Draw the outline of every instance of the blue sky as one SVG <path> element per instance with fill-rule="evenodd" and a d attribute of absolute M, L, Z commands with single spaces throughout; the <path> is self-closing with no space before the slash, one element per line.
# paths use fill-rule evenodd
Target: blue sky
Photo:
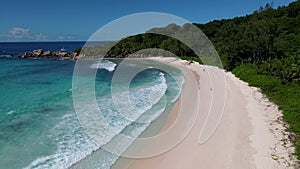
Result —
<path fill-rule="evenodd" d="M 0 42 L 7 41 L 63 41 L 86 40 L 95 32 L 100 28 L 110 22 L 121 17 L 131 14 L 143 12 L 162 12 L 178 16 L 192 22 L 201 23 L 205 23 L 217 19 L 232 18 L 236 16 L 242 16 L 251 13 L 272 0 L 183 0 L 130 0 L 43 0 L 1 0 L 0 17 Z M 295 0 L 273 0 L 274 7 L 286 5 Z"/>

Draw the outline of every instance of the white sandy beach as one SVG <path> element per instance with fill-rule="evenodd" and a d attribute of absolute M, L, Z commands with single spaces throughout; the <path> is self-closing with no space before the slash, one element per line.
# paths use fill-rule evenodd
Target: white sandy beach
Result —
<path fill-rule="evenodd" d="M 198 105 L 199 114 L 196 119 L 195 124 L 183 141 L 169 151 L 153 157 L 138 159 L 132 159 L 126 162 L 119 162 L 112 168 L 145 169 L 229 169 L 255 169 L 272 169 L 295 168 L 296 158 L 290 154 L 294 152 L 294 150 L 287 138 L 287 134 L 285 131 L 285 125 L 281 121 L 282 115 L 277 106 L 270 102 L 260 93 L 259 89 L 249 86 L 244 82 L 235 77 L 232 73 L 213 67 L 200 65 L 196 62 L 189 65 L 185 61 L 168 58 L 154 58 L 159 61 L 167 62 L 184 70 L 192 70 L 199 81 L 198 85 L 200 101 Z M 205 136 L 205 130 L 210 131 L 208 123 L 218 123 L 218 117 L 211 112 L 223 110 L 224 111 L 217 128 L 210 138 L 201 142 L 201 137 Z M 165 128 L 171 127 L 179 112 L 176 111 L 186 105 L 181 105 L 177 102 L 172 111 Z M 194 99 L 183 93 L 187 92 L 189 85 L 189 78 L 193 78 L 184 73 L 186 83 L 182 91 L 181 99 L 193 103 Z M 211 100 L 216 100 L 220 99 L 218 95 L 221 92 L 225 92 L 224 110 L 220 105 L 215 106 Z M 223 77 L 227 80 L 225 86 L 217 80 Z M 158 146 L 156 142 L 146 148 L 151 149 Z M 200 134 L 203 129 L 202 136 Z"/>

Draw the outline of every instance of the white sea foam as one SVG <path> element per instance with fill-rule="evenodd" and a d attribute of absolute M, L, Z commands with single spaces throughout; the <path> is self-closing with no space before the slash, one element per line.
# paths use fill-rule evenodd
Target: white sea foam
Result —
<path fill-rule="evenodd" d="M 117 105 L 119 112 L 123 113 L 124 116 L 132 121 L 136 121 L 144 112 L 152 108 L 153 105 L 157 104 L 157 102 L 161 100 L 168 88 L 165 77 L 163 73 L 160 73 L 158 77 L 155 81 L 159 82 L 155 85 L 148 87 L 136 88 L 130 91 L 122 93 L 121 95 L 117 93 L 118 100 L 114 100 L 114 104 Z M 130 99 L 131 106 L 129 111 L 128 109 L 128 99 Z"/>
<path fill-rule="evenodd" d="M 97 150 L 97 152 L 92 154 L 79 163 L 78 163 L 73 167 L 70 168 L 72 169 L 85 168 L 91 168 L 108 169 L 118 160 L 119 156 L 116 155 L 102 150 Z M 133 138 L 138 138 L 142 133 L 151 123 L 131 123 L 129 127 L 130 127 L 130 133 L 127 132 L 126 136 L 129 136 Z M 133 139 L 119 139 L 116 141 L 114 141 L 115 136 L 112 140 L 116 149 L 114 150 L 115 152 L 120 154 L 126 150 L 134 141 Z M 163 108 L 158 109 L 153 112 L 147 112 L 148 115 L 144 115 L 140 117 L 145 121 L 152 121 L 154 120 L 164 112 L 166 107 L 161 107 Z M 128 129 L 127 127 L 125 130 Z"/>
<path fill-rule="evenodd" d="M 0 58 L 13 58 L 13 56 L 9 55 L 0 55 Z"/>
<path fill-rule="evenodd" d="M 5 114 L 9 115 L 15 112 L 15 110 L 13 110 L 8 112 Z"/>
<path fill-rule="evenodd" d="M 110 72 L 114 71 L 116 66 L 118 65 L 116 64 L 115 63 L 108 60 L 102 60 L 98 62 L 91 65 L 90 64 L 90 68 L 97 69 L 105 69 Z"/>
<path fill-rule="evenodd" d="M 81 160 L 100 148 L 103 145 L 109 142 L 115 136 L 119 134 L 128 126 L 133 122 L 126 117 L 130 116 L 134 121 L 140 118 L 142 114 L 149 110 L 163 98 L 167 89 L 167 84 L 163 73 L 160 73 L 156 80 L 156 85 L 139 87 L 133 89 L 129 91 L 125 91 L 117 93 L 118 97 L 122 99 L 128 99 L 129 95 L 132 105 L 138 110 L 139 114 L 132 114 L 131 110 L 126 110 L 127 106 L 122 106 L 123 110 L 116 109 L 114 100 L 108 96 L 105 96 L 97 99 L 103 122 L 96 121 L 89 115 L 96 110 L 89 109 L 85 110 L 87 115 L 84 120 L 91 122 L 85 128 L 89 129 L 88 133 L 96 133 L 99 138 L 96 143 L 85 133 L 86 131 L 81 126 L 75 114 L 71 113 L 64 115 L 61 122 L 56 125 L 53 129 L 51 137 L 57 142 L 57 149 L 55 153 L 51 155 L 38 158 L 24 169 L 35 169 L 52 168 L 54 169 L 67 168 Z M 143 121 L 147 121 L 149 123 L 138 123 L 139 126 L 133 128 L 131 132 L 132 137 L 138 137 L 150 124 L 156 118 L 166 109 L 163 107 L 153 114 L 143 118 Z M 98 166 L 101 169 L 108 169 L 119 157 L 111 154 L 103 159 L 100 167 Z M 128 142 L 120 142 L 120 152 L 125 151 L 132 142 L 132 141 Z M 89 105 L 89 102 L 85 102 L 81 104 Z M 124 112 L 128 114 L 121 114 Z"/>
<path fill-rule="evenodd" d="M 184 77 L 181 76 L 180 80 L 176 81 L 177 83 L 177 85 L 180 85 L 176 88 L 180 91 L 178 91 L 176 96 L 171 100 L 171 103 L 173 103 L 178 100 L 179 96 L 180 97 L 183 86 L 185 82 L 185 81 Z"/>
<path fill-rule="evenodd" d="M 53 168 L 58 169 L 62 169 L 67 168 L 79 161 L 83 158 L 90 154 L 95 150 L 99 148 L 96 143 L 95 143 L 85 134 L 76 117 L 74 114 L 67 114 L 62 117 L 62 121 L 55 126 L 52 130 L 53 135 L 49 136 L 56 141 L 57 145 L 57 149 L 55 153 L 51 155 L 41 157 L 34 161 L 28 166 L 24 169 L 42 169 L 46 168 L 49 169 Z"/>

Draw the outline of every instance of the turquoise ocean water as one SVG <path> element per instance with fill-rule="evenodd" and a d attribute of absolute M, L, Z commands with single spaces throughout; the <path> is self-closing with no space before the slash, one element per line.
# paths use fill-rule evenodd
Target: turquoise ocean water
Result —
<path fill-rule="evenodd" d="M 115 106 L 111 91 L 111 82 L 115 71 L 122 60 L 104 60 L 90 63 L 89 68 L 98 70 L 95 81 L 95 89 L 97 102 L 104 118 L 109 125 L 102 125 L 101 120 L 99 123 L 103 137 L 103 143 L 97 143 L 86 134 L 78 119 L 73 105 L 72 92 L 77 89 L 72 87 L 72 81 L 75 62 L 71 61 L 63 61 L 48 59 L 27 59 L 23 60 L 9 57 L 0 57 L 0 168 L 6 169 L 31 168 L 68 168 L 72 166 L 75 168 L 92 168 L 109 169 L 117 160 L 119 156 L 102 150 L 101 146 L 113 139 L 117 134 L 124 134 L 135 138 L 141 135 L 151 123 L 139 123 L 138 121 L 142 119 L 151 122 L 157 119 L 169 110 L 178 97 L 183 83 L 182 74 L 178 69 L 165 65 L 169 71 L 174 73 L 177 77 L 172 76 L 167 72 L 153 68 L 151 65 L 162 64 L 152 61 L 140 60 L 133 63 L 125 64 L 125 70 L 133 67 L 137 68 L 143 64 L 148 66 L 148 68 L 138 73 L 130 83 L 130 87 L 128 91 L 120 82 L 113 94 L 118 96 L 122 101 L 129 92 L 131 103 L 138 109 L 140 114 L 134 114 L 137 122 L 132 122 L 125 118 Z M 81 104 L 89 105 L 89 100 L 83 98 Z M 123 143 L 124 151 L 132 143 Z M 121 111 L 126 112 L 126 104 Z M 86 75 L 82 74 L 80 78 L 84 79 Z M 86 109 L 87 113 L 95 110 Z M 124 78 L 128 72 L 123 71 Z M 77 91 L 78 93 L 82 92 L 84 98 L 84 91 Z"/>

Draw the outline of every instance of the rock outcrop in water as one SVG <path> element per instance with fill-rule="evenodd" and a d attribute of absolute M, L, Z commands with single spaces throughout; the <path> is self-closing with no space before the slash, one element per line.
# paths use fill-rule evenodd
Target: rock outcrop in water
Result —
<path fill-rule="evenodd" d="M 63 60 L 77 60 L 84 57 L 84 55 L 81 55 L 75 52 L 71 52 L 59 51 L 60 52 L 45 51 L 42 49 L 36 49 L 31 52 L 27 52 L 20 55 L 18 57 L 23 59 L 28 58 L 55 58 Z"/>

